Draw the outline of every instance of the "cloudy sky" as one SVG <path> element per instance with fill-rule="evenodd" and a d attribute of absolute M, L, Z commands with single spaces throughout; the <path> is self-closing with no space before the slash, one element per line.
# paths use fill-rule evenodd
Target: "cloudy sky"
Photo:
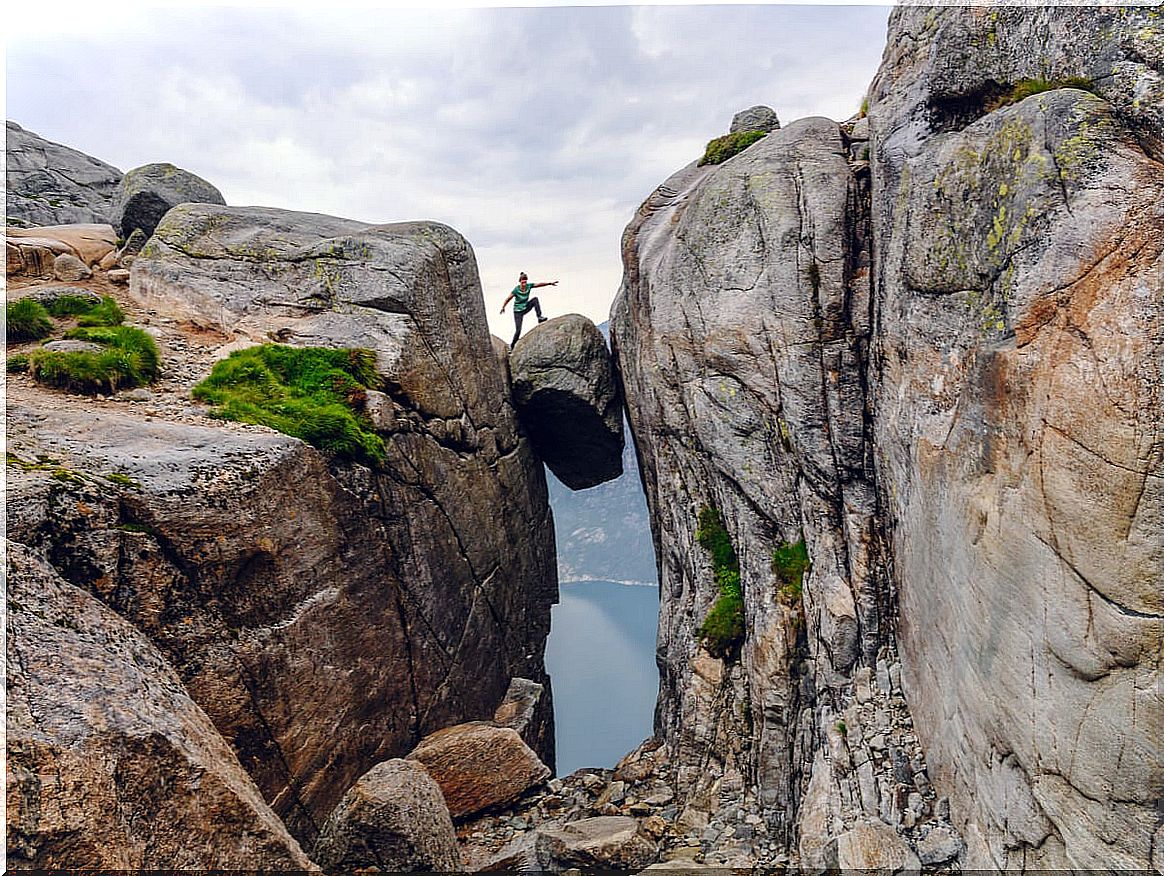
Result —
<path fill-rule="evenodd" d="M 735 111 L 758 103 L 774 107 L 783 123 L 812 114 L 844 119 L 856 112 L 883 51 L 887 6 L 630 6 L 443 9 L 355 8 L 318 3 L 311 7 L 246 7 L 129 8 L 99 4 L 48 20 L 36 13 L 6 20 L 6 116 L 42 136 L 79 149 L 123 169 L 168 160 L 217 184 L 229 203 L 275 206 L 380 222 L 431 218 L 452 225 L 470 241 L 477 255 L 492 330 L 505 337 L 512 332 L 511 316 L 497 314 L 521 269 L 535 280 L 560 279 L 560 286 L 541 296 L 549 316 L 572 311 L 605 320 L 620 280 L 619 236 L 640 202 L 664 179 L 700 155 L 707 140 L 726 132 Z"/>

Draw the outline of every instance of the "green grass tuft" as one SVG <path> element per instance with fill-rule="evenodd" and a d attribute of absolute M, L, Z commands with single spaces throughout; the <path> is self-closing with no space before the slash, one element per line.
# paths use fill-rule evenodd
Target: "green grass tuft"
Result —
<path fill-rule="evenodd" d="M 700 511 L 696 540 L 712 556 L 713 572 L 719 595 L 697 633 L 710 653 L 720 657 L 729 657 L 737 653 L 745 635 L 745 624 L 741 582 L 738 558 L 717 510 L 706 506 Z"/>
<path fill-rule="evenodd" d="M 767 133 L 760 131 L 741 131 L 716 138 L 708 142 L 704 156 L 699 161 L 699 166 L 721 164 L 764 137 Z"/>
<path fill-rule="evenodd" d="M 107 327 L 83 327 L 67 332 L 66 337 L 87 341 L 101 345 L 104 349 L 93 352 L 74 352 L 35 350 L 28 355 L 29 371 L 37 382 L 81 394 L 110 393 L 148 383 L 159 374 L 160 355 L 152 337 L 139 329 L 123 326 Z"/>
<path fill-rule="evenodd" d="M 792 603 L 799 602 L 802 597 L 803 576 L 810 564 L 804 538 L 794 543 L 781 543 L 773 552 L 771 568 L 780 582 L 779 594 L 784 601 Z"/>
<path fill-rule="evenodd" d="M 342 457 L 377 466 L 383 462 L 385 450 L 382 438 L 376 434 L 363 410 L 367 390 L 380 384 L 372 351 L 362 349 L 300 348 L 271 344 L 236 351 L 215 365 L 210 376 L 193 388 L 194 397 L 217 407 L 212 416 L 268 426 Z"/>
<path fill-rule="evenodd" d="M 29 357 L 25 354 L 16 354 L 7 358 L 6 363 L 6 371 L 9 373 L 23 373 L 28 371 L 29 367 Z"/>
<path fill-rule="evenodd" d="M 118 326 L 124 321 L 124 314 L 114 299 L 108 296 L 103 296 L 101 303 L 81 314 L 78 321 L 80 326 Z"/>
<path fill-rule="evenodd" d="M 47 337 L 53 331 L 53 324 L 46 309 L 37 301 L 26 298 L 5 304 L 6 332 L 6 339 L 8 343 L 31 341 Z"/>

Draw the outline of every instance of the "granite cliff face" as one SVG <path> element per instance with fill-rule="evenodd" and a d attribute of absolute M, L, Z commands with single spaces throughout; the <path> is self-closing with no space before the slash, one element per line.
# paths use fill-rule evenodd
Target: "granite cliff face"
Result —
<path fill-rule="evenodd" d="M 1153 11 L 909 8 L 894 12 L 883 66 L 870 92 L 868 116 L 844 125 L 812 118 L 784 126 L 719 167 L 686 167 L 651 194 L 623 236 L 625 279 L 612 313 L 612 337 L 650 506 L 661 580 L 659 727 L 690 801 L 713 811 L 727 792 L 759 795 L 772 827 L 810 869 L 936 859 L 974 868 L 1160 867 L 1161 727 L 1161 424 L 1162 248 L 1161 75 L 1164 44 Z M 710 558 L 695 538 L 703 507 L 718 508 L 739 557 L 746 631 L 738 664 L 700 647 L 698 631 L 717 596 Z M 803 538 L 810 564 L 800 595 L 782 579 L 776 551 Z"/>
<path fill-rule="evenodd" d="M 73 149 L 44 139 L 13 122 L 6 121 L 6 224 L 18 226 L 49 226 L 80 223 L 104 223 L 122 174 L 118 169 Z"/>
<path fill-rule="evenodd" d="M 408 753 L 423 736 L 454 723 L 491 717 L 515 675 L 547 684 L 542 657 L 556 585 L 554 544 L 543 469 L 518 426 L 501 369 L 491 350 L 473 252 L 451 228 L 429 224 L 375 227 L 318 215 L 189 204 L 170 211 L 133 266 L 128 306 L 148 319 L 171 369 L 153 391 L 99 403 L 12 381 L 9 394 L 9 538 L 46 558 L 70 585 L 92 594 L 148 636 L 236 754 L 273 810 L 305 845 L 354 781 L 376 763 Z M 189 401 L 189 388 L 225 350 L 271 339 L 302 346 L 363 347 L 373 350 L 386 392 L 369 392 L 367 407 L 387 451 L 379 469 L 333 460 L 299 440 L 261 428 L 212 420 Z M 527 735 L 552 764 L 552 717 L 548 685 Z"/>

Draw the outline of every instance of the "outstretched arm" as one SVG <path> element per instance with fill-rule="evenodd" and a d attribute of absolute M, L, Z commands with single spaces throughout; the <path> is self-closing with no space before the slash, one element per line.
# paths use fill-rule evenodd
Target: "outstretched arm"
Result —
<path fill-rule="evenodd" d="M 503 314 L 509 302 L 514 297 L 512 291 L 504 301 L 500 312 Z"/>
<path fill-rule="evenodd" d="M 532 284 L 531 288 L 536 288 L 548 286 L 555 286 L 558 284 L 558 280 L 553 280 L 555 281 L 536 283 Z"/>

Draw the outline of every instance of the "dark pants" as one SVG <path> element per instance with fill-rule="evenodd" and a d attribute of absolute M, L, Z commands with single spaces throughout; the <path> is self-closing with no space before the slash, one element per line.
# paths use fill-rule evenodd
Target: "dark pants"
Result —
<path fill-rule="evenodd" d="M 515 330 L 515 334 L 511 345 L 511 349 L 517 342 L 521 334 L 523 318 L 532 308 L 535 312 L 539 321 L 543 318 L 541 313 L 539 301 L 537 297 L 532 297 L 528 299 L 526 309 L 520 310 L 515 306 L 514 310 Z"/>

